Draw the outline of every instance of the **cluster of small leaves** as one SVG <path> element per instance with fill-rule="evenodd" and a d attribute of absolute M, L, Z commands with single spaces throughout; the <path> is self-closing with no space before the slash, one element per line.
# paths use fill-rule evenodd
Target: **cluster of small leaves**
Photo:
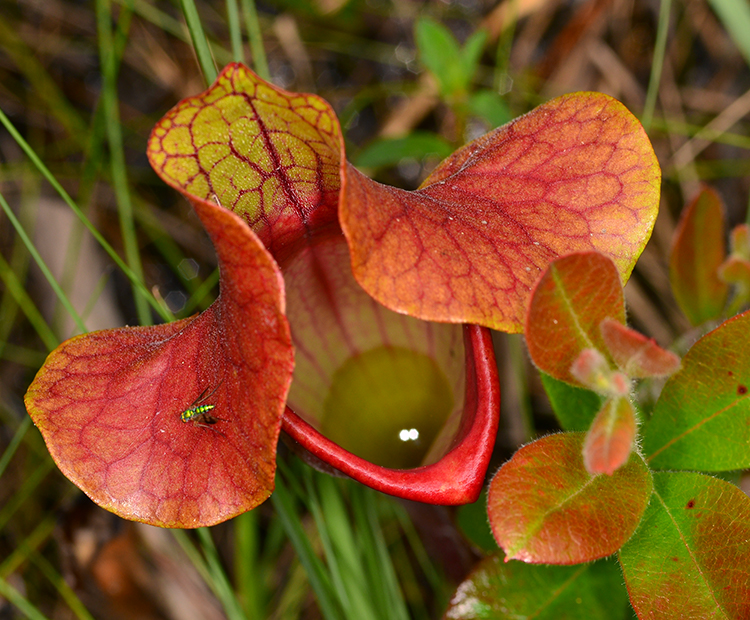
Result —
<path fill-rule="evenodd" d="M 750 312 L 734 317 L 703 337 L 688 351 L 677 370 L 678 358 L 625 326 L 621 284 L 609 260 L 592 252 L 562 257 L 551 264 L 534 291 L 527 318 L 526 335 L 532 359 L 545 374 L 543 382 L 565 432 L 543 437 L 520 449 L 494 476 L 488 494 L 488 514 L 494 536 L 505 552 L 482 563 L 455 594 L 447 618 L 511 618 L 523 609 L 524 617 L 567 617 L 571 590 L 577 593 L 587 613 L 570 617 L 611 618 L 612 608 L 596 607 L 597 601 L 622 589 L 602 577 L 592 565 L 570 568 L 568 583 L 548 567 L 513 568 L 512 558 L 533 564 L 569 565 L 600 560 L 616 553 L 624 576 L 630 601 L 639 618 L 723 617 L 741 619 L 750 615 L 750 499 L 733 483 L 694 471 L 729 472 L 750 467 L 750 405 L 747 399 L 750 371 L 746 353 L 750 344 Z M 650 418 L 643 423 L 638 441 L 635 411 L 629 395 L 630 379 L 670 374 Z M 527 589 L 531 573 L 536 580 L 534 606 L 494 606 L 519 588 Z M 699 256 L 698 235 L 692 251 Z"/>

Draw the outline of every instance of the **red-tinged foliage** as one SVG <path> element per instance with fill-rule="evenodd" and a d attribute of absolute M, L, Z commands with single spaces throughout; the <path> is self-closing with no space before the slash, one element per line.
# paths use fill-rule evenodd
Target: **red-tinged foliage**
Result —
<path fill-rule="evenodd" d="M 680 363 L 680 359 L 677 355 L 658 346 L 654 340 L 645 336 L 615 320 L 608 318 L 602 321 L 600 328 L 604 340 L 612 357 L 620 369 L 631 378 L 639 378 L 667 376 L 678 370 Z"/>
<path fill-rule="evenodd" d="M 736 256 L 729 256 L 719 267 L 717 272 L 722 282 L 740 287 L 745 290 L 750 290 L 750 261 Z"/>
<path fill-rule="evenodd" d="M 746 312 L 727 321 L 695 343 L 682 360 L 681 369 L 668 379 L 656 404 L 651 419 L 643 426 L 643 450 L 651 467 L 658 469 L 693 469 L 705 471 L 720 471 L 750 468 L 750 356 L 750 312 Z"/>
<path fill-rule="evenodd" d="M 293 368 L 293 349 L 284 310 L 281 276 L 273 260 L 244 222 L 228 211 L 207 203 L 195 202 L 196 209 L 217 250 L 222 272 L 222 295 L 204 314 L 165 325 L 109 330 L 82 335 L 67 341 L 52 353 L 26 393 L 26 406 L 60 470 L 99 504 L 126 518 L 169 527 L 197 527 L 218 523 L 250 509 L 264 501 L 272 493 L 277 440 Z M 205 402 L 216 406 L 211 413 L 221 419 L 211 426 L 181 421 L 180 416 L 206 389 L 212 396 Z"/>
<path fill-rule="evenodd" d="M 670 257 L 670 282 L 674 296 L 683 312 L 694 326 L 720 316 L 726 303 L 728 292 L 728 286 L 719 278 L 718 269 L 726 256 L 724 208 L 720 196 L 713 190 L 705 186 L 683 212 L 674 239 Z"/>
<path fill-rule="evenodd" d="M 578 93 L 557 98 L 462 148 L 442 163 L 417 191 L 409 192 L 375 183 L 349 166 L 344 168 L 340 214 L 342 227 L 349 241 L 355 277 L 372 296 L 391 309 L 429 320 L 476 323 L 504 331 L 520 332 L 530 291 L 539 274 L 558 256 L 574 252 L 599 250 L 613 260 L 621 279 L 626 280 L 650 235 L 658 208 L 660 172 L 653 150 L 639 122 L 618 102 L 600 93 Z"/>
<path fill-rule="evenodd" d="M 612 370 L 608 361 L 597 349 L 584 349 L 575 360 L 570 370 L 572 376 L 588 389 L 604 396 L 625 396 L 631 391 L 631 379 L 621 372 Z"/>
<path fill-rule="evenodd" d="M 466 325 L 464 332 L 467 381 L 463 414 L 460 427 L 446 454 L 434 464 L 407 470 L 399 470 L 376 466 L 356 456 L 329 440 L 289 409 L 284 417 L 283 429 L 312 454 L 349 476 L 383 492 L 433 504 L 463 504 L 475 501 L 480 493 L 495 440 L 500 402 L 496 366 L 489 329 Z"/>
<path fill-rule="evenodd" d="M 556 378 L 575 385 L 582 385 L 571 373 L 572 366 L 583 350 L 593 348 L 606 355 L 608 350 L 598 327 L 605 318 L 613 318 L 621 323 L 625 322 L 624 298 L 620 278 L 613 262 L 601 254 L 593 252 L 571 254 L 556 260 L 549 266 L 535 286 L 527 313 L 525 335 L 529 352 L 533 361 L 539 369 Z"/>
<path fill-rule="evenodd" d="M 701 474 L 684 472 L 654 473 L 654 490 L 653 497 L 638 529 L 619 555 L 632 605 L 641 619 L 680 620 L 687 618 L 711 618 L 731 620 L 743 620 L 750 617 L 750 498 L 731 483 Z"/>
<path fill-rule="evenodd" d="M 321 231 L 332 225 L 336 226 L 340 182 L 339 171 L 343 147 L 338 119 L 328 103 L 316 95 L 287 92 L 263 80 L 242 64 L 232 63 L 225 68 L 211 87 L 199 95 L 185 99 L 169 111 L 153 129 L 148 145 L 148 155 L 151 165 L 163 180 L 190 199 L 218 200 L 221 205 L 244 218 L 282 267 L 286 257 L 314 231 Z"/>
<path fill-rule="evenodd" d="M 348 254 L 339 259 L 337 210 L 342 142 L 338 122 L 328 103 L 313 95 L 290 93 L 266 83 L 241 64 L 227 66 L 212 87 L 200 95 L 185 100 L 171 110 L 153 130 L 148 155 L 158 175 L 192 201 L 215 197 L 223 206 L 240 214 L 265 242 L 284 272 L 293 340 L 305 369 L 299 415 L 287 406 L 284 425 L 289 434 L 321 460 L 382 491 L 438 503 L 459 503 L 476 498 L 491 454 L 499 412 L 498 391 L 491 342 L 486 333 L 473 330 L 468 351 L 477 358 L 467 365 L 466 409 L 460 417 L 458 438 L 448 436 L 445 453 L 457 447 L 462 437 L 466 445 L 450 457 L 428 467 L 404 472 L 382 467 L 351 454 L 316 430 L 311 423 L 319 422 L 319 402 L 310 407 L 310 393 L 326 394 L 333 371 L 349 357 L 378 345 L 394 343 L 394 332 L 407 330 L 413 340 L 422 338 L 418 328 L 403 326 L 403 318 L 388 317 L 351 279 Z"/>
<path fill-rule="evenodd" d="M 627 462 L 632 450 L 637 428 L 635 412 L 631 403 L 626 397 L 613 397 L 608 400 L 597 415 L 591 427 L 587 433 L 583 448 L 583 459 L 586 470 L 595 475 L 600 474 L 611 475 Z"/>
<path fill-rule="evenodd" d="M 627 463 L 609 476 L 592 476 L 585 468 L 582 456 L 584 433 L 564 433 L 544 437 L 522 448 L 500 469 L 491 482 L 488 497 L 488 512 L 493 534 L 509 558 L 531 563 L 572 564 L 591 561 L 611 555 L 625 543 L 637 526 L 647 505 L 652 487 L 650 472 L 639 455 L 633 452 Z"/>

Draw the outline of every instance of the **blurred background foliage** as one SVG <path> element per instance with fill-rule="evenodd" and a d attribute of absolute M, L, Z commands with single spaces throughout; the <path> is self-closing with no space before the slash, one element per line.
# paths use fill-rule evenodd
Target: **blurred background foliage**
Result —
<path fill-rule="evenodd" d="M 175 533 L 126 522 L 96 507 L 58 472 L 24 410 L 22 395 L 48 352 L 64 339 L 82 331 L 186 316 L 208 306 L 217 292 L 214 251 L 184 199 L 157 179 L 145 157 L 146 140 L 154 123 L 179 100 L 206 88 L 185 20 L 185 10 L 197 12 L 217 68 L 235 59 L 252 65 L 265 55 L 270 80 L 285 89 L 320 93 L 339 113 L 350 160 L 382 182 L 413 189 L 455 148 L 558 94 L 581 90 L 600 90 L 621 100 L 644 122 L 664 171 L 663 200 L 654 235 L 626 289 L 631 324 L 667 347 L 690 328 L 669 293 L 667 259 L 677 217 L 704 181 L 712 184 L 726 201 L 729 227 L 744 220 L 748 202 L 750 83 L 750 5 L 741 0 L 505 0 L 300 0 L 211 2 L 199 0 L 0 0 L 0 265 L 0 618 L 430 618 L 441 615 L 449 597 L 484 549 L 490 548 L 483 502 L 458 510 L 397 502 L 355 485 L 312 472 L 282 449 L 280 459 L 287 492 L 253 512 L 207 531 Z M 519 338 L 496 335 L 503 387 L 502 422 L 493 470 L 520 445 L 556 424 L 535 372 L 531 372 Z M 146 304 L 103 245 L 123 261 L 156 301 L 158 311 Z M 64 308 L 34 256 L 36 252 L 71 303 Z M 59 191 L 68 194 L 101 237 L 97 242 Z"/>

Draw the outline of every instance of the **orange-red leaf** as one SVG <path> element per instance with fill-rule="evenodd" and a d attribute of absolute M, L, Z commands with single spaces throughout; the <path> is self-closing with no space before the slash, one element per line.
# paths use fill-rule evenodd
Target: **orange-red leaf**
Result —
<path fill-rule="evenodd" d="M 626 397 L 614 397 L 606 401 L 587 433 L 583 448 L 583 457 L 586 470 L 592 474 L 604 474 L 611 475 L 628 461 L 632 449 L 637 427 L 635 413 L 632 405 Z"/>
<path fill-rule="evenodd" d="M 642 458 L 633 452 L 628 462 L 611 476 L 592 476 L 584 467 L 582 452 L 584 437 L 583 433 L 562 433 L 544 437 L 518 450 L 510 460 L 503 465 L 491 482 L 488 497 L 488 513 L 494 536 L 509 558 L 532 563 L 571 564 L 585 562 L 611 555 L 625 543 L 637 526 L 648 503 L 652 487 L 651 475 Z"/>
<path fill-rule="evenodd" d="M 625 319 L 624 298 L 619 276 L 613 262 L 599 253 L 590 252 L 574 254 L 558 259 L 551 264 L 535 286 L 528 310 L 525 333 L 527 344 L 532 360 L 541 370 L 558 379 L 580 386 L 581 382 L 571 374 L 571 368 L 583 350 L 592 348 L 607 356 L 608 350 L 602 337 L 599 326 L 604 319 L 610 317 L 624 324 Z"/>
<path fill-rule="evenodd" d="M 541 272 L 555 257 L 572 252 L 597 250 L 612 258 L 623 281 L 628 277 L 651 232 L 658 208 L 660 172 L 653 150 L 640 124 L 620 103 L 600 93 L 579 93 L 560 97 L 464 147 L 441 164 L 417 192 L 407 192 L 375 183 L 349 166 L 345 167 L 340 210 L 341 224 L 349 242 L 355 277 L 372 296 L 391 309 L 429 320 L 475 323 L 511 332 L 521 331 L 529 291 Z"/>
<path fill-rule="evenodd" d="M 62 344 L 50 356 L 25 395 L 27 408 L 60 470 L 100 505 L 126 518 L 166 527 L 197 527 L 218 523 L 257 506 L 272 493 L 274 482 L 276 446 L 293 364 L 291 340 L 285 316 L 281 276 L 272 258 L 241 219 L 226 210 L 207 203 L 196 203 L 196 209 L 217 248 L 222 272 L 220 298 L 202 315 L 155 327 L 122 328 L 81 335 Z M 211 425 L 182 421 L 180 415 L 204 393 L 217 423 Z"/>
<path fill-rule="evenodd" d="M 631 378 L 639 378 L 663 376 L 667 376 L 675 372 L 680 367 L 680 359 L 677 355 L 658 346 L 655 341 L 611 318 L 605 318 L 600 325 L 602 336 L 608 347 L 609 352 L 619 367 Z"/>
<path fill-rule="evenodd" d="M 694 326 L 720 316 L 727 300 L 728 290 L 727 284 L 719 278 L 718 269 L 726 257 L 725 230 L 725 219 L 722 201 L 718 194 L 705 186 L 684 211 L 676 231 L 670 257 L 670 281 L 675 298 L 683 312 Z"/>

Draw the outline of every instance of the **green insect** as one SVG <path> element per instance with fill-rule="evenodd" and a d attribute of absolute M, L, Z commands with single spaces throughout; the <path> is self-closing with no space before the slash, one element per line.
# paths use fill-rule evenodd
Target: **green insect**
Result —
<path fill-rule="evenodd" d="M 185 423 L 192 422 L 197 426 L 213 429 L 209 425 L 215 424 L 219 421 L 227 421 L 215 416 L 210 413 L 216 406 L 212 404 L 201 404 L 206 400 L 210 398 L 216 391 L 220 384 L 218 384 L 211 393 L 207 393 L 209 388 L 207 387 L 196 400 L 192 403 L 190 407 L 183 411 L 180 415 L 180 419 Z"/>

